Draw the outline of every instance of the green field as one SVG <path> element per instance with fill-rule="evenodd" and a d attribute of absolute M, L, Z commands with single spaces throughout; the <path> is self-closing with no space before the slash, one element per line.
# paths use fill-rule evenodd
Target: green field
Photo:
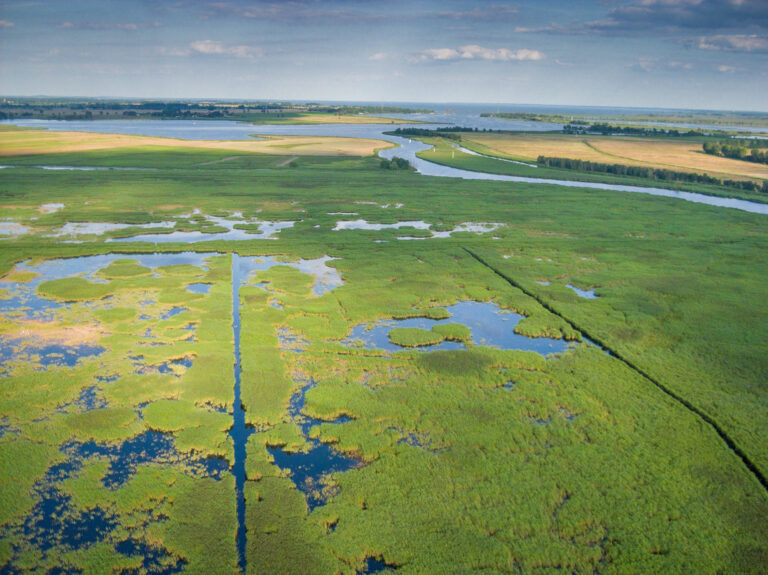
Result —
<path fill-rule="evenodd" d="M 482 156 L 468 154 L 456 148 L 457 143 L 443 138 L 416 138 L 434 147 L 416 155 L 420 158 L 441 164 L 466 170 L 525 177 L 590 182 L 599 182 L 680 190 L 717 196 L 739 198 L 761 203 L 768 203 L 768 197 L 761 191 L 748 191 L 722 185 L 708 184 L 698 184 L 681 181 L 668 181 L 646 178 L 554 168 L 536 164 L 536 155 L 512 156 L 478 142 L 486 140 L 487 135 L 478 136 L 471 135 L 463 138 L 459 145 L 464 148 L 482 154 Z M 572 136 L 556 134 L 546 136 L 555 143 L 550 149 L 551 153 L 569 157 L 568 152 L 558 152 L 557 144 L 573 140 Z M 521 140 L 525 142 L 525 137 L 516 136 L 508 139 L 514 141 Z M 541 134 L 529 135 L 532 140 L 541 140 Z M 621 163 L 622 159 L 616 159 L 615 163 Z"/>
<path fill-rule="evenodd" d="M 556 114 L 522 113 L 486 113 L 482 116 L 514 120 L 520 120 L 565 123 L 577 121 L 578 122 L 610 121 L 619 125 L 643 125 L 647 122 L 707 124 L 740 127 L 768 127 L 768 117 L 765 113 L 753 112 L 733 112 L 691 111 L 686 113 L 660 113 L 609 115 L 611 114 L 589 115 Z"/>
<path fill-rule="evenodd" d="M 243 278 L 235 296 L 241 319 L 242 398 L 248 427 L 245 493 L 247 573 L 362 573 L 373 559 L 403 573 L 696 573 L 765 573 L 768 560 L 768 387 L 767 223 L 766 216 L 651 196 L 553 186 L 430 178 L 405 170 L 382 170 L 378 158 L 302 157 L 290 168 L 280 156 L 228 152 L 193 148 L 121 149 L 3 158 L 3 164 L 21 166 L 0 170 L 0 217 L 29 228 L 25 234 L 0 239 L 0 297 L 10 300 L 18 286 L 37 279 L 19 264 L 120 252 L 96 271 L 42 281 L 35 293 L 66 305 L 39 321 L 14 312 L 0 315 L 0 339 L 16 347 L 0 378 L 0 572 L 47 573 L 55 567 L 86 573 L 157 572 L 237 573 L 235 478 L 228 472 L 210 473 L 202 463 L 232 467 L 235 457 L 231 438 L 233 394 L 232 255 L 277 257 L 277 264 Z M 552 356 L 475 344 L 460 324 L 388 332 L 403 350 L 392 353 L 344 342 L 356 326 L 407 317 L 445 318 L 443 308 L 464 300 L 490 302 L 524 316 L 514 332 L 571 341 L 567 351 Z M 140 226 L 174 219 L 178 231 L 220 232 L 204 218 L 236 213 L 263 220 L 297 222 L 272 240 L 161 243 L 105 241 L 159 230 Z M 318 441 L 353 461 L 351 468 L 304 482 L 276 464 L 276 448 L 300 458 Z M 340 219 L 381 223 L 423 220 L 439 231 L 467 222 L 499 222 L 505 225 L 489 233 L 458 232 L 447 238 L 400 241 L 397 237 L 425 235 L 414 229 L 332 230 Z M 40 353 L 23 350 L 42 343 L 97 345 L 104 350 L 69 366 L 46 365 Z M 317 295 L 313 277 L 294 264 L 326 255 L 344 284 Z M 83 243 L 65 243 L 53 234 L 63 225 L 77 222 L 126 223 L 133 227 L 82 237 Z M 203 252 L 204 262 L 149 267 L 138 261 L 143 253 Z M 502 162 L 452 153 L 446 145 L 424 157 L 481 171 Z M 144 458 L 126 459 L 126 449 L 144 438 L 161 436 L 173 446 L 150 458 L 157 445 L 139 445 Z M 50 171 L 30 167 L 39 164 L 148 168 L 128 171 Z M 465 350 L 429 351 L 431 343 L 465 342 Z M 50 512 L 41 505 L 53 492 L 67 504 Z M 566 284 L 596 291 L 598 299 L 580 299 Z M 301 415 L 290 403 L 306 390 Z M 209 284 L 208 293 L 190 292 L 188 285 Z M 39 209 L 54 202 L 64 204 L 57 212 Z M 506 163 L 510 170 L 535 170 Z"/>

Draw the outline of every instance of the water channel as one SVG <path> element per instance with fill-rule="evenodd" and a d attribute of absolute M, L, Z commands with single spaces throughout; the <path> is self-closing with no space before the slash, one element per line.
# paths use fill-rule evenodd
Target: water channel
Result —
<path fill-rule="evenodd" d="M 237 253 L 232 253 L 232 322 L 234 341 L 234 386 L 233 425 L 230 432 L 234 445 L 234 464 L 232 470 L 236 484 L 236 504 L 238 525 L 236 539 L 238 558 L 238 564 L 243 575 L 246 571 L 246 538 L 245 503 L 244 488 L 246 476 L 245 465 L 247 440 L 253 429 L 246 428 L 245 419 L 245 412 L 242 407 L 241 396 L 241 376 L 240 333 L 241 328 L 239 295 L 241 283 L 240 278 L 240 260 Z"/>
<path fill-rule="evenodd" d="M 172 120 L 110 121 L 4 120 L 0 124 L 10 124 L 26 127 L 35 127 L 58 131 L 75 131 L 130 134 L 189 139 L 218 140 L 248 140 L 257 135 L 335 136 L 386 140 L 398 146 L 380 151 L 379 156 L 388 159 L 399 157 L 408 160 L 421 175 L 466 179 L 553 185 L 576 188 L 640 193 L 677 199 L 719 207 L 725 207 L 760 214 L 768 214 L 768 204 L 661 188 L 504 175 L 476 172 L 439 165 L 417 157 L 416 153 L 429 150 L 432 146 L 413 140 L 383 133 L 398 127 L 391 124 L 326 124 L 304 125 L 255 125 L 219 120 Z M 494 129 L 538 131 L 556 130 L 558 125 L 536 122 L 519 123 L 489 118 L 482 118 L 477 114 L 469 114 L 462 118 L 454 117 L 457 123 L 465 127 L 487 127 L 486 121 L 493 120 Z M 445 124 L 422 124 L 419 128 L 431 129 Z M 434 120 L 439 118 L 430 114 L 429 119 Z"/>
<path fill-rule="evenodd" d="M 39 501 L 22 528 L 32 542 L 43 549 L 59 545 L 76 548 L 104 540 L 116 526 L 113 518 L 98 508 L 66 523 L 55 520 L 55 515 L 70 506 L 69 498 L 61 493 L 57 484 L 82 468 L 86 460 L 94 457 L 107 458 L 111 468 L 102 481 L 107 488 L 116 489 L 135 473 L 138 465 L 152 463 L 169 465 L 178 460 L 191 472 L 219 479 L 222 473 L 229 472 L 234 476 L 238 526 L 236 538 L 238 564 L 242 572 L 246 571 L 245 480 L 246 444 L 254 429 L 246 424 L 241 399 L 240 333 L 241 329 L 239 292 L 242 285 L 248 285 L 253 273 L 277 266 L 293 267 L 314 277 L 313 293 L 319 296 L 343 283 L 336 269 L 326 264 L 333 259 L 327 256 L 308 260 L 284 261 L 272 256 L 241 257 L 233 252 L 231 268 L 234 396 L 230 434 L 234 449 L 234 463 L 218 458 L 201 458 L 177 452 L 173 434 L 148 430 L 119 444 L 66 442 L 60 449 L 70 458 L 65 463 L 54 466 L 36 489 Z M 0 302 L 0 315 L 10 319 L 45 321 L 53 320 L 56 311 L 76 304 L 61 303 L 38 294 L 38 288 L 44 282 L 78 276 L 94 283 L 106 283 L 99 272 L 117 260 L 130 259 L 156 273 L 156 268 L 179 265 L 190 265 L 206 270 L 208 259 L 225 253 L 186 253 L 112 254 L 49 260 L 38 263 L 22 262 L 15 267 L 15 272 L 33 276 L 5 283 L 7 292 Z M 0 377 L 4 377 L 6 364 L 34 354 L 40 366 L 71 366 L 107 350 L 98 346 L 62 344 L 41 345 L 31 336 L 14 339 L 0 338 Z M 143 356 L 132 356 L 135 375 L 161 374 L 178 376 L 171 364 L 181 369 L 191 367 L 192 359 L 184 358 L 150 366 L 145 365 Z M 131 539 L 118 544 L 117 551 L 129 555 L 142 554 L 155 572 L 164 551 L 148 547 L 144 542 Z M 90 411 L 108 408 L 97 385 L 83 389 L 76 403 L 58 408 Z M 186 307 L 174 306 L 159 315 L 159 320 L 164 321 L 188 311 Z M 208 294 L 210 283 L 192 282 L 184 288 L 194 293 Z M 318 462 L 334 456 L 331 447 L 314 450 L 313 456 Z M 306 388 L 297 395 L 301 402 L 292 401 L 291 417 L 298 417 Z M 120 377 L 116 375 L 97 379 L 102 384 L 110 384 Z M 295 461 L 292 455 L 278 453 L 275 459 Z M 143 337 L 152 339 L 149 328 Z M 137 406 L 140 416 L 146 405 Z"/>
<path fill-rule="evenodd" d="M 328 265 L 329 257 L 285 262 L 271 256 L 242 256 L 232 253 L 231 278 L 233 353 L 233 393 L 232 426 L 229 432 L 234 448 L 234 460 L 231 465 L 221 459 L 199 459 L 176 452 L 173 435 L 149 430 L 118 445 L 68 442 L 60 449 L 70 457 L 66 473 L 51 470 L 57 479 L 39 487 L 40 502 L 35 509 L 35 516 L 27 520 L 29 532 L 43 545 L 59 545 L 64 539 L 47 530 L 45 517 L 68 504 L 55 484 L 83 467 L 84 460 L 94 457 L 109 458 L 110 470 L 103 481 L 108 488 L 117 488 L 136 471 L 137 466 L 149 462 L 168 464 L 180 456 L 186 467 L 216 478 L 227 471 L 234 475 L 237 519 L 236 545 L 239 568 L 245 573 L 247 543 L 245 485 L 246 444 L 254 429 L 246 423 L 241 397 L 241 325 L 240 288 L 246 285 L 259 285 L 255 273 L 283 265 L 293 267 L 314 277 L 313 293 L 319 296 L 343 283 L 338 271 Z M 17 265 L 15 271 L 35 275 L 26 281 L 8 282 L 7 298 L 0 300 L 0 317 L 49 320 L 58 309 L 69 305 L 50 300 L 37 292 L 43 282 L 77 276 L 96 283 L 107 282 L 99 272 L 116 261 L 129 258 L 152 271 L 169 266 L 188 265 L 207 269 L 208 258 L 225 255 L 217 252 L 188 253 L 111 254 L 42 261 L 38 263 L 24 262 Z M 561 352 L 568 348 L 568 342 L 543 338 L 529 338 L 514 333 L 514 326 L 522 317 L 498 308 L 495 304 L 466 301 L 445 307 L 445 319 L 417 318 L 379 322 L 372 328 L 355 327 L 348 341 L 359 340 L 362 345 L 392 351 L 403 349 L 389 342 L 388 333 L 394 325 L 427 329 L 448 323 L 459 323 L 470 329 L 472 344 L 535 351 L 543 355 Z M 300 428 L 309 448 L 293 454 L 275 446 L 269 449 L 276 466 L 291 471 L 291 479 L 305 495 L 310 510 L 326 501 L 319 488 L 325 475 L 358 467 L 358 461 L 311 437 L 310 428 L 323 422 L 303 414 L 305 394 L 316 383 L 309 379 L 291 399 L 288 415 Z M 75 405 L 61 407 L 88 411 L 109 408 L 98 385 L 112 383 L 120 376 L 98 379 L 99 384 L 84 389 Z M 146 366 L 141 356 L 132 356 L 136 375 L 155 373 L 177 376 L 192 365 L 192 358 L 173 360 L 180 373 L 165 364 Z M 86 545 L 105 539 L 114 527 L 111 517 L 106 516 L 87 519 L 97 527 L 87 532 Z M 90 351 L 62 344 L 56 350 L 64 359 L 60 365 L 72 365 L 92 355 Z M 14 343 L 0 340 L 0 365 L 17 358 Z M 160 314 L 158 321 L 164 321 L 189 311 L 185 306 L 174 306 Z M 419 350 L 466 349 L 465 344 L 456 340 Z M 194 293 L 206 294 L 211 284 L 195 281 L 183 288 Z M 132 540 L 120 546 L 131 554 L 144 543 Z M 80 529 L 81 522 L 66 526 L 69 531 Z M 46 363 L 45 352 L 39 351 L 41 365 Z M 343 417 L 329 423 L 341 424 L 349 419 Z M 143 336 L 152 339 L 151 329 Z M 146 405 L 137 407 L 141 415 Z"/>

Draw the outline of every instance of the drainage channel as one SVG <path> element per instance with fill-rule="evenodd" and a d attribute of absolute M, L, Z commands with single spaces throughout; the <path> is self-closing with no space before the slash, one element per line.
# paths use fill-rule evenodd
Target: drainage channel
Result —
<path fill-rule="evenodd" d="M 479 263 L 510 284 L 535 300 L 546 309 L 561 318 L 573 328 L 599 345 L 611 355 L 648 381 L 710 426 L 725 443 L 741 460 L 748 470 L 760 484 L 768 496 L 768 479 L 744 451 L 713 418 L 624 357 L 621 353 L 610 347 L 602 340 L 584 329 L 555 309 L 547 302 L 534 293 L 526 289 L 513 279 L 490 264 L 465 246 L 463 250 Z"/>
<path fill-rule="evenodd" d="M 239 570 L 244 574 L 246 570 L 246 544 L 247 540 L 245 515 L 246 509 L 244 490 L 246 475 L 245 471 L 246 445 L 249 433 L 245 423 L 245 413 L 242 406 L 241 397 L 240 335 L 241 329 L 239 292 L 240 286 L 239 254 L 232 252 L 232 324 L 234 340 L 234 388 L 233 423 L 230 433 L 234 446 L 234 463 L 232 471 L 235 478 L 236 492 L 236 505 L 238 525 L 236 537 Z"/>

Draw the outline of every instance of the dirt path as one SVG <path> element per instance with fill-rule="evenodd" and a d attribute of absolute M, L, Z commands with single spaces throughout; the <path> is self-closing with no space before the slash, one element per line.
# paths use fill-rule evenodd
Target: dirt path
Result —
<path fill-rule="evenodd" d="M 234 160 L 240 158 L 245 157 L 243 156 L 230 156 L 221 159 L 202 163 L 201 163 L 197 165 L 203 166 L 215 164 Z"/>
<path fill-rule="evenodd" d="M 293 161 L 298 159 L 298 156 L 293 156 L 277 164 L 276 163 L 276 167 L 283 167 L 292 162 Z"/>

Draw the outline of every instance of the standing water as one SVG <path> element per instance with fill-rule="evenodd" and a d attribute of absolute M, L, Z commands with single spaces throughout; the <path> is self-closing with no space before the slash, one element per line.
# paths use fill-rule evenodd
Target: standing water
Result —
<path fill-rule="evenodd" d="M 242 407 L 241 396 L 240 331 L 241 330 L 239 300 L 240 279 L 239 274 L 239 258 L 237 253 L 232 253 L 232 322 L 234 341 L 234 388 L 233 425 L 230 432 L 234 445 L 234 464 L 232 472 L 235 477 L 237 514 L 238 524 L 236 540 L 239 567 L 242 573 L 246 573 L 246 547 L 245 500 L 244 492 L 245 474 L 246 445 L 249 433 L 245 424 L 245 413 Z"/>

